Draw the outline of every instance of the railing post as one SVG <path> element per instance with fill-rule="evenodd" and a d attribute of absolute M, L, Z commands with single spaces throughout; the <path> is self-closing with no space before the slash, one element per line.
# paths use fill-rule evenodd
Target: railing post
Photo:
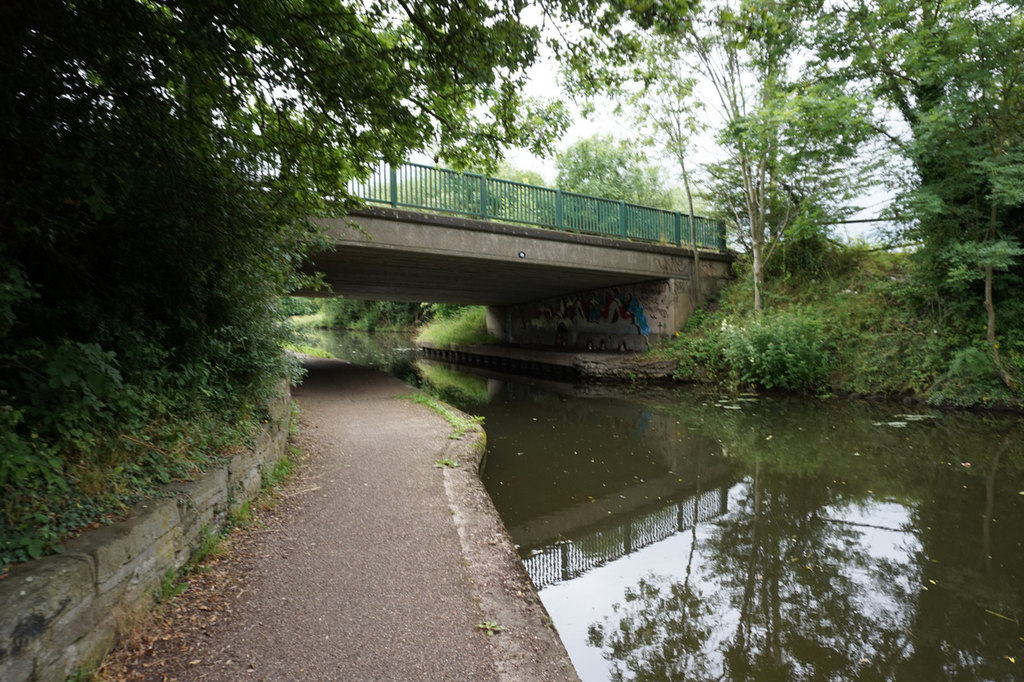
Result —
<path fill-rule="evenodd" d="M 559 230 L 563 230 L 563 195 L 562 190 L 556 188 L 555 205 L 555 225 Z"/>
<path fill-rule="evenodd" d="M 677 247 L 681 247 L 681 213 L 678 211 L 674 211 L 674 243 Z"/>
<path fill-rule="evenodd" d="M 620 236 L 624 239 L 628 238 L 627 232 L 626 209 L 626 202 L 623 200 L 619 200 L 619 216 Z"/>
<path fill-rule="evenodd" d="M 389 164 L 389 185 L 390 203 L 392 207 L 397 207 L 398 200 L 397 183 L 397 170 L 393 165 Z"/>
<path fill-rule="evenodd" d="M 479 177 L 480 214 L 481 218 L 486 219 L 488 218 L 488 190 L 487 177 L 481 174 Z"/>

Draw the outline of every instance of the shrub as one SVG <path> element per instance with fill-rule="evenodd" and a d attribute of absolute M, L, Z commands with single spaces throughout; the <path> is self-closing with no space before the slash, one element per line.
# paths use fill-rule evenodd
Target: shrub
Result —
<path fill-rule="evenodd" d="M 280 305 L 283 314 L 288 316 L 309 315 L 313 315 L 320 312 L 322 304 L 321 300 L 313 298 L 285 296 L 281 298 Z"/>
<path fill-rule="evenodd" d="M 370 332 L 387 329 L 410 328 L 421 322 L 425 311 L 420 303 L 406 303 L 382 301 L 368 301 L 339 298 L 326 299 L 323 305 L 326 322 L 331 328 L 336 328 Z"/>
<path fill-rule="evenodd" d="M 786 310 L 767 313 L 742 327 L 724 326 L 721 335 L 723 355 L 734 377 L 742 383 L 789 390 L 818 390 L 827 387 L 831 365 L 830 353 L 821 322 L 799 309 L 791 308 Z"/>
<path fill-rule="evenodd" d="M 680 336 L 673 344 L 671 354 L 676 357 L 678 364 L 677 368 L 673 375 L 675 379 L 688 381 L 705 382 L 714 382 L 725 374 L 727 369 L 722 349 L 720 334 L 713 333 L 709 335 L 687 336 Z"/>
<path fill-rule="evenodd" d="M 952 404 L 962 406 L 971 406 L 1008 398 L 1006 389 L 996 370 L 990 351 L 976 346 L 971 346 L 955 352 L 951 358 L 946 372 L 940 376 L 928 392 L 928 402 L 935 404 Z"/>

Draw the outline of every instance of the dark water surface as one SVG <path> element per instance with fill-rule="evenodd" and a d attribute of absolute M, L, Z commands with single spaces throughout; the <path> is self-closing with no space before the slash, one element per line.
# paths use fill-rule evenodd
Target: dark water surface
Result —
<path fill-rule="evenodd" d="M 1024 451 L 1020 415 L 957 413 L 890 403 L 749 395 L 725 396 L 693 388 L 624 390 L 467 375 L 421 362 L 419 373 L 444 399 L 484 418 L 489 444 L 483 479 L 583 680 L 1022 680 L 1024 673 Z"/>

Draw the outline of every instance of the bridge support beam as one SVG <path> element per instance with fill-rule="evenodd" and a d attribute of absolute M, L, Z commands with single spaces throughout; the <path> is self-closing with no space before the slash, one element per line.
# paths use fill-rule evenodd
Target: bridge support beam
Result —
<path fill-rule="evenodd" d="M 662 339 L 671 337 L 682 329 L 695 308 L 719 292 L 729 277 L 728 263 L 710 261 L 702 264 L 701 292 L 695 296 L 692 291 L 692 277 L 656 280 L 605 288 L 547 299 L 534 303 L 488 307 L 488 331 L 507 343 L 559 347 L 575 350 L 642 351 Z"/>

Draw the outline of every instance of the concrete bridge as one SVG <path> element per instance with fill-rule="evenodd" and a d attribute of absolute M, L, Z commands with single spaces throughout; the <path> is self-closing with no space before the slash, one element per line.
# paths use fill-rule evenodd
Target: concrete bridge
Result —
<path fill-rule="evenodd" d="M 312 270 L 322 273 L 328 292 L 301 292 L 310 295 L 339 295 L 356 299 L 489 305 L 489 329 L 503 340 L 514 343 L 611 350 L 643 350 L 652 340 L 679 332 L 696 304 L 717 293 L 729 277 L 732 254 L 701 250 L 701 292 L 694 291 L 694 249 L 632 241 L 388 207 L 366 207 L 342 219 L 323 221 L 335 248 L 313 258 Z"/>
<path fill-rule="evenodd" d="M 335 248 L 314 258 L 313 269 L 323 273 L 331 295 L 373 300 L 489 305 L 489 330 L 507 342 L 581 349 L 645 349 L 652 340 L 679 332 L 696 305 L 717 293 L 728 277 L 733 256 L 726 251 L 723 226 L 705 218 L 693 217 L 694 237 L 699 250 L 700 278 L 696 277 L 694 248 L 688 242 L 690 218 L 677 212 L 418 164 L 383 165 L 365 181 L 352 183 L 348 191 L 377 206 L 358 210 L 346 218 L 325 223 Z"/>

